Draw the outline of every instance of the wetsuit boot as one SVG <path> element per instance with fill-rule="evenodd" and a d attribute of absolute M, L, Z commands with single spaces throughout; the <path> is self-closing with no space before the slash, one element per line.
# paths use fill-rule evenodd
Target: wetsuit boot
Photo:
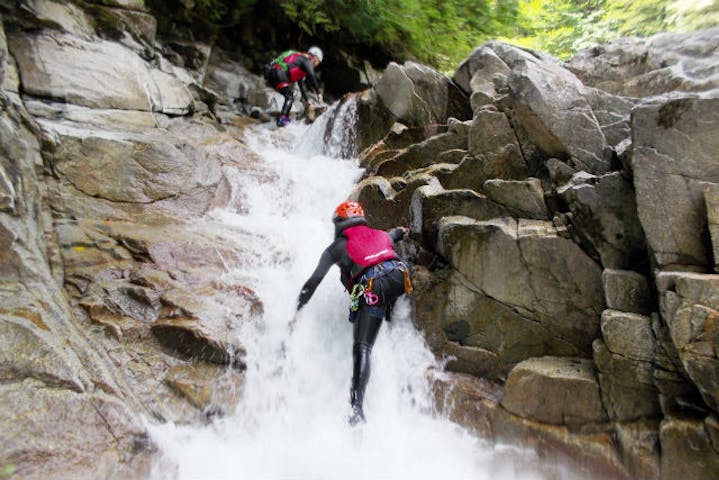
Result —
<path fill-rule="evenodd" d="M 363 400 L 370 373 L 370 362 L 371 346 L 361 343 L 356 343 L 353 348 L 353 356 L 354 364 L 353 369 L 352 386 L 350 394 L 350 401 L 352 409 L 352 414 L 348 421 L 353 426 L 365 422 L 365 417 L 363 411 Z"/>

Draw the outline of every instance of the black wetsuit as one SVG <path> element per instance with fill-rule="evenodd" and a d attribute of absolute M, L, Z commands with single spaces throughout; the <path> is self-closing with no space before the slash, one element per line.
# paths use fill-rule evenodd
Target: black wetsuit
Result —
<path fill-rule="evenodd" d="M 305 81 L 309 82 L 309 86 L 315 94 L 320 94 L 320 89 L 319 84 L 314 71 L 314 67 L 311 60 L 307 56 L 298 52 L 285 58 L 294 57 L 291 62 L 287 64 L 287 69 L 283 68 L 272 68 L 269 73 L 267 79 L 274 89 L 284 96 L 284 102 L 280 114 L 283 115 L 288 115 L 291 109 L 294 99 L 294 94 L 292 88 L 292 83 L 297 81 L 302 98 L 306 103 L 308 99 L 305 87 Z M 295 69 L 299 69 L 304 75 L 298 80 L 292 80 L 299 75 Z"/>
<path fill-rule="evenodd" d="M 353 408 L 355 417 L 351 422 L 364 421 L 364 416 L 362 408 L 364 394 L 370 374 L 370 355 L 383 319 L 390 317 L 392 307 L 396 300 L 405 292 L 404 279 L 404 271 L 410 267 L 401 259 L 389 260 L 365 269 L 357 266 L 351 259 L 347 251 L 347 240 L 342 234 L 343 229 L 360 224 L 366 224 L 363 217 L 355 217 L 336 224 L 336 237 L 332 244 L 323 251 L 316 269 L 302 288 L 298 301 L 298 310 L 308 301 L 332 265 L 336 264 L 340 267 L 342 284 L 350 291 L 355 283 L 368 281 L 369 277 L 374 277 L 371 291 L 378 296 L 378 303 L 368 306 L 364 297 L 360 297 L 357 311 L 350 314 L 350 319 L 353 323 L 353 372 L 350 402 Z M 392 243 L 401 239 L 406 231 L 400 228 L 396 228 L 388 232 Z"/>

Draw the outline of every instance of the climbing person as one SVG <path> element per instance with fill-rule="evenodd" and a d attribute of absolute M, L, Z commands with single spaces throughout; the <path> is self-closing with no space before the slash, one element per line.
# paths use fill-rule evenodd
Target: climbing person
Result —
<path fill-rule="evenodd" d="M 391 319 L 391 310 L 396 300 L 404 293 L 413 293 L 409 265 L 395 253 L 394 244 L 406 236 L 407 228 L 397 227 L 387 232 L 371 228 L 367 224 L 362 206 L 356 202 L 348 201 L 340 204 L 334 212 L 335 239 L 323 252 L 313 273 L 303 286 L 299 295 L 297 305 L 298 311 L 307 303 L 333 264 L 339 265 L 341 281 L 350 294 L 350 308 L 349 321 L 353 323 L 353 369 L 350 394 L 351 415 L 348 420 L 351 426 L 364 422 L 363 400 L 370 374 L 370 355 L 383 319 Z"/>
<path fill-rule="evenodd" d="M 284 96 L 284 101 L 277 122 L 278 127 L 283 127 L 290 123 L 289 115 L 294 99 L 292 84 L 297 83 L 306 109 L 309 108 L 310 102 L 306 91 L 305 82 L 309 83 L 310 88 L 314 93 L 319 104 L 323 103 L 318 81 L 314 69 L 323 61 L 323 52 L 318 46 L 312 46 L 305 52 L 290 50 L 285 51 L 265 66 L 265 77 L 269 84 L 278 92 Z"/>

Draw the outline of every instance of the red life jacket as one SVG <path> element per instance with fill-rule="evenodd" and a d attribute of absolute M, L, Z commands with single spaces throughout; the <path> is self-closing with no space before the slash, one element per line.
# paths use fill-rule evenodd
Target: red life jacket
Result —
<path fill-rule="evenodd" d="M 360 267 L 360 271 L 387 260 L 398 258 L 393 248 L 391 239 L 388 233 L 381 230 L 373 229 L 365 225 L 358 225 L 347 228 L 341 234 L 347 238 L 347 252 L 353 263 Z"/>
<path fill-rule="evenodd" d="M 298 52 L 296 52 L 289 55 L 284 58 L 284 62 L 286 65 L 291 84 L 305 77 L 306 77 L 307 73 L 299 67 L 296 61 L 299 56 L 305 56 L 305 54 Z"/>

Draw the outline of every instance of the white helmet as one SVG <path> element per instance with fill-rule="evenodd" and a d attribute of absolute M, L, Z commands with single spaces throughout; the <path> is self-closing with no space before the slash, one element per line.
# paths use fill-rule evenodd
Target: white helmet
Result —
<path fill-rule="evenodd" d="M 323 53 L 322 51 L 319 47 L 315 46 L 311 46 L 308 50 L 308 54 L 315 56 L 321 63 L 323 59 Z"/>

